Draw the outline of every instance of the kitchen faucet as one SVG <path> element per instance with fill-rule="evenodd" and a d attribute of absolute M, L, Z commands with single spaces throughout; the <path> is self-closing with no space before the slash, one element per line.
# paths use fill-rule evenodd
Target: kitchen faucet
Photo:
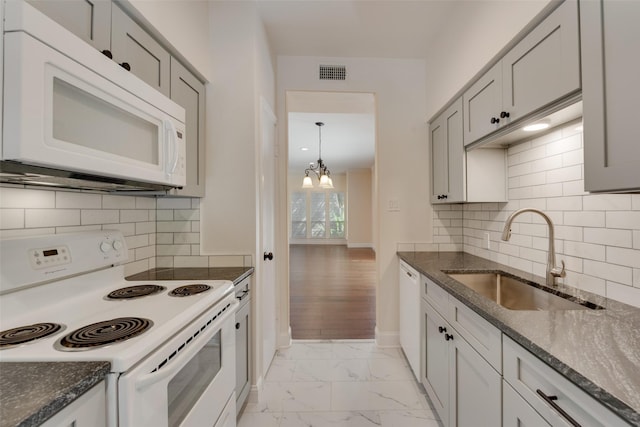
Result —
<path fill-rule="evenodd" d="M 527 212 L 537 213 L 544 218 L 548 225 L 549 232 L 548 234 L 549 244 L 546 271 L 546 282 L 548 286 L 557 286 L 556 279 L 558 277 L 566 277 L 564 261 L 561 261 L 562 267 L 555 266 L 554 227 L 550 217 L 540 210 L 533 208 L 522 208 L 512 213 L 506 220 L 501 239 L 504 241 L 508 241 L 511 236 L 511 224 L 516 217 L 522 213 Z"/>

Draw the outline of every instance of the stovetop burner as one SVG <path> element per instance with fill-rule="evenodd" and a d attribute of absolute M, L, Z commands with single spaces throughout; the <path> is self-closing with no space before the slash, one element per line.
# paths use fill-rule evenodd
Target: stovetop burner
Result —
<path fill-rule="evenodd" d="M 162 286 L 150 284 L 146 284 L 142 285 L 139 285 L 121 288 L 114 291 L 110 293 L 106 296 L 106 299 L 116 300 L 127 299 L 131 299 L 138 298 L 155 294 L 164 291 L 166 288 Z"/>
<path fill-rule="evenodd" d="M 38 324 L 27 325 L 3 331 L 0 331 L 0 349 L 9 348 L 40 339 L 53 334 L 64 329 L 64 326 L 54 323 L 36 323 Z"/>
<path fill-rule="evenodd" d="M 182 297 L 194 295 L 210 290 L 211 286 L 204 284 L 193 284 L 189 285 L 180 286 L 169 292 L 169 296 L 178 297 Z"/>
<path fill-rule="evenodd" d="M 154 324 L 151 320 L 142 318 L 132 317 L 122 317 L 95 323 L 86 326 L 78 329 L 65 336 L 55 345 L 57 349 L 68 351 L 77 351 L 95 348 L 122 341 L 138 336 L 150 328 Z"/>

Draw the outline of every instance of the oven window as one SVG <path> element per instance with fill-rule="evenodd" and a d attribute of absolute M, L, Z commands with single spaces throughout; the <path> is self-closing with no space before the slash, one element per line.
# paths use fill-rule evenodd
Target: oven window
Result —
<path fill-rule="evenodd" d="M 200 397 L 219 372 L 221 368 L 221 331 L 218 331 L 206 345 L 184 366 L 182 370 L 175 375 L 168 385 L 168 409 L 169 427 L 178 426 L 197 402 Z"/>

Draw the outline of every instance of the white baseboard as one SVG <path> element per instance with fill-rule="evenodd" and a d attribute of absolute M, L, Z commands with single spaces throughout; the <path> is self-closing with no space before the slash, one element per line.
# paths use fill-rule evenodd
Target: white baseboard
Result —
<path fill-rule="evenodd" d="M 263 390 L 263 377 L 259 377 L 256 383 L 257 384 L 251 385 L 249 393 L 246 402 L 256 404 L 260 402 L 260 398 L 262 394 Z"/>
<path fill-rule="evenodd" d="M 291 346 L 292 342 L 292 335 L 291 328 L 289 325 L 287 333 L 281 333 L 278 338 L 277 348 L 286 348 Z"/>
<path fill-rule="evenodd" d="M 347 247 L 350 248 L 369 248 L 373 249 L 374 248 L 373 243 L 347 243 Z"/>
<path fill-rule="evenodd" d="M 383 332 L 379 331 L 378 327 L 376 325 L 375 332 L 375 339 L 377 347 L 386 348 L 400 347 L 399 332 Z"/>

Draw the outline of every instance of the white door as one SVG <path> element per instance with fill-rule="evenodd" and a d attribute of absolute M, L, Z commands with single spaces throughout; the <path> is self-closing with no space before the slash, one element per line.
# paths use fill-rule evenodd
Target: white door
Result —
<path fill-rule="evenodd" d="M 276 118 L 271 108 L 264 99 L 261 99 L 260 126 L 261 126 L 260 153 L 261 172 L 260 183 L 261 216 L 260 221 L 261 244 L 262 254 L 257 254 L 260 258 L 256 261 L 262 264 L 260 270 L 262 305 L 262 361 L 263 375 L 267 371 L 275 353 L 276 345 L 276 327 L 277 323 L 276 312 L 276 294 L 275 265 L 273 252 L 275 243 L 274 237 L 275 181 L 275 147 Z"/>

